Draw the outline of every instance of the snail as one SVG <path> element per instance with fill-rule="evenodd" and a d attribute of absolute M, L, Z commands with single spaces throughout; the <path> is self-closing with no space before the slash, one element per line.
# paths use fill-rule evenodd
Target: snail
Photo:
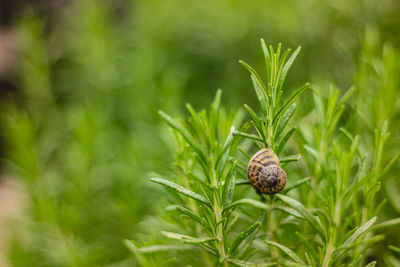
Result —
<path fill-rule="evenodd" d="M 263 148 L 253 155 L 248 164 L 247 173 L 250 184 L 254 187 L 258 194 L 265 194 L 272 195 L 277 193 L 281 191 L 284 187 L 286 183 L 286 174 L 280 166 L 279 160 L 275 153 L 271 149 Z"/>

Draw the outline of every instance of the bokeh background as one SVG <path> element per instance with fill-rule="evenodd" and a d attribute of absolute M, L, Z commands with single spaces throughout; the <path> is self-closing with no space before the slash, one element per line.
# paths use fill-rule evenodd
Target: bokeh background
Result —
<path fill-rule="evenodd" d="M 390 143 L 394 149 L 400 138 L 399 127 L 400 115 L 398 98 L 400 69 L 400 2 L 395 0 L 370 1 L 366 0 L 309 0 L 251 1 L 239 0 L 199 1 L 177 0 L 162 1 L 106 0 L 67 0 L 13 1 L 1 0 L 0 5 L 0 213 L 2 224 L 0 230 L 1 266 L 135 266 L 137 263 L 121 240 L 128 238 L 147 245 L 157 240 L 160 227 L 156 219 L 163 193 L 161 189 L 148 181 L 150 173 L 167 173 L 173 158 L 174 145 L 169 132 L 157 113 L 160 108 L 175 116 L 184 115 L 184 104 L 189 101 L 197 110 L 209 104 L 218 88 L 223 89 L 223 106 L 228 109 L 239 109 L 245 103 L 252 104 L 256 101 L 247 72 L 238 63 L 238 59 L 244 59 L 259 70 L 263 70 L 263 60 L 259 42 L 261 37 L 274 46 L 281 42 L 286 49 L 301 46 L 302 50 L 288 77 L 287 87 L 295 87 L 307 81 L 327 96 L 330 84 L 344 91 L 355 85 L 365 91 L 365 100 L 358 105 L 367 105 L 383 86 L 390 87 L 385 96 L 394 104 L 378 118 L 363 114 L 371 128 L 380 127 L 388 115 L 392 119 Z M 399 166 L 395 165 L 392 176 L 384 180 L 380 197 L 389 199 L 380 216 L 389 219 L 400 216 Z M 300 114 L 307 112 L 310 95 L 305 95 L 299 102 Z M 399 232 L 389 235 L 390 243 L 400 242 Z"/>

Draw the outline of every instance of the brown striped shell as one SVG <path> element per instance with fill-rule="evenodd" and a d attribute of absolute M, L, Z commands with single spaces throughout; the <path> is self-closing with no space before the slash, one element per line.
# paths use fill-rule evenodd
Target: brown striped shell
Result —
<path fill-rule="evenodd" d="M 280 166 L 279 160 L 275 153 L 271 149 L 263 148 L 254 155 L 250 160 L 248 165 L 247 172 L 248 178 L 250 183 L 255 189 L 259 194 L 266 194 L 271 195 L 280 192 L 284 187 L 286 183 L 286 174 Z"/>

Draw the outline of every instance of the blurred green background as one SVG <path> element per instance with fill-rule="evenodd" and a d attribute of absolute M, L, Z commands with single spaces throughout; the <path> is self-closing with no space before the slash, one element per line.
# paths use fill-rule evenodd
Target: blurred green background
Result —
<path fill-rule="evenodd" d="M 371 127 L 381 127 L 386 115 L 392 119 L 390 142 L 394 149 L 400 138 L 399 129 L 400 115 L 398 97 L 400 68 L 398 62 L 400 45 L 400 2 L 395 0 L 370 1 L 286 0 L 277 1 L 211 0 L 197 1 L 177 0 L 163 1 L 103 0 L 49 1 L 41 0 L 32 5 L 28 1 L 2 2 L 0 37 L 0 110 L 1 149 L 0 187 L 10 187 L 22 195 L 6 203 L 20 202 L 16 216 L 5 216 L 1 242 L 3 254 L 1 266 L 130 266 L 137 264 L 121 240 L 126 238 L 149 244 L 156 239 L 159 227 L 155 219 L 163 195 L 162 190 L 148 181 L 150 171 L 166 174 L 173 157 L 174 146 L 167 128 L 156 113 L 161 109 L 175 116 L 184 115 L 184 104 L 189 101 L 197 110 L 209 104 L 218 87 L 223 89 L 223 105 L 229 109 L 238 109 L 245 103 L 256 103 L 247 72 L 238 63 L 238 59 L 244 59 L 259 70 L 263 70 L 262 52 L 258 43 L 261 37 L 274 46 L 281 42 L 286 49 L 302 46 L 302 50 L 288 77 L 287 88 L 296 87 L 308 81 L 324 95 L 328 94 L 330 83 L 345 91 L 353 85 L 365 93 L 366 100 L 357 104 L 369 106 L 383 85 L 389 86 L 391 104 L 379 119 L 364 114 Z M 381 197 L 389 200 L 381 215 L 386 218 L 398 217 L 400 213 L 399 179 L 395 174 L 385 180 Z M 309 94 L 299 101 L 300 114 L 308 112 Z M 391 236 L 391 243 L 400 242 L 399 234 Z M 385 62 L 385 51 L 390 51 L 390 63 Z M 396 165 L 393 174 L 400 169 Z"/>

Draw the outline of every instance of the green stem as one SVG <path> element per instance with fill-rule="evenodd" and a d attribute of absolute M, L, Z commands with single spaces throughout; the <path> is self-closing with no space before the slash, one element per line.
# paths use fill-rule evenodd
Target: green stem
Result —
<path fill-rule="evenodd" d="M 187 163 L 187 160 L 181 160 L 180 164 L 183 166 L 184 166 L 185 174 L 185 175 L 183 179 L 185 186 L 191 190 L 191 187 L 188 178 L 187 169 L 188 171 L 189 167 Z M 201 250 L 201 254 L 206 265 L 207 266 L 213 266 L 213 265 L 209 256 L 207 252 L 203 250 Z M 189 208 L 198 214 L 199 212 L 196 204 L 193 199 L 189 198 Z M 197 236 L 200 236 L 201 228 L 197 223 L 195 226 L 195 228 Z M 179 159 L 177 159 L 177 162 L 179 162 Z"/>
<path fill-rule="evenodd" d="M 216 231 L 217 245 L 217 247 L 219 255 L 219 262 L 222 262 L 222 266 L 224 267 L 228 267 L 228 263 L 225 261 L 226 255 L 224 243 L 224 239 L 223 224 L 219 222 L 222 220 L 222 210 L 223 212 L 222 202 L 220 198 L 219 191 L 218 178 L 216 172 L 214 168 L 211 168 L 210 173 L 209 172 L 210 176 L 212 182 L 214 203 L 214 213 L 216 221 L 216 224 L 218 224 Z M 215 163 L 212 156 L 211 158 L 211 166 L 215 166 Z"/>
<path fill-rule="evenodd" d="M 335 246 L 337 229 L 339 229 L 341 220 L 341 199 L 337 195 L 336 202 L 333 217 L 333 224 L 330 229 L 329 234 L 329 240 L 326 249 L 325 255 L 323 261 L 322 267 L 328 267 L 330 263 L 332 256 L 335 251 Z"/>
<path fill-rule="evenodd" d="M 275 220 L 273 212 L 273 196 L 271 196 L 270 199 L 270 207 L 268 211 L 268 232 L 269 240 L 273 241 L 277 241 L 275 239 L 274 231 L 275 233 Z M 275 259 L 279 259 L 280 258 L 280 254 L 278 249 L 276 247 L 272 247 L 271 249 L 271 253 L 272 255 Z M 277 262 L 277 266 L 280 266 L 279 262 L 278 264 Z"/>
<path fill-rule="evenodd" d="M 323 262 L 322 267 L 328 267 L 330 263 L 331 259 L 335 249 L 334 246 L 335 241 L 334 238 L 330 238 L 329 242 L 327 246 L 326 251 Z"/>
<path fill-rule="evenodd" d="M 219 203 L 218 197 L 217 194 L 219 192 L 215 192 L 214 197 L 214 201 L 215 205 L 214 210 L 215 214 L 216 222 L 218 225 L 216 231 L 217 242 L 217 246 L 220 258 L 219 260 L 223 262 L 222 266 L 226 267 L 229 265 L 228 264 L 225 260 L 226 255 L 225 250 L 224 244 L 223 225 L 222 223 L 218 223 L 221 221 L 222 217 L 222 209 Z"/>
<path fill-rule="evenodd" d="M 367 221 L 368 215 L 368 208 L 364 206 L 362 209 L 362 214 L 361 218 L 360 225 L 362 225 Z M 355 259 L 358 255 L 360 251 L 361 249 L 362 251 L 363 245 L 358 245 L 354 248 L 353 255 L 353 259 Z"/>

